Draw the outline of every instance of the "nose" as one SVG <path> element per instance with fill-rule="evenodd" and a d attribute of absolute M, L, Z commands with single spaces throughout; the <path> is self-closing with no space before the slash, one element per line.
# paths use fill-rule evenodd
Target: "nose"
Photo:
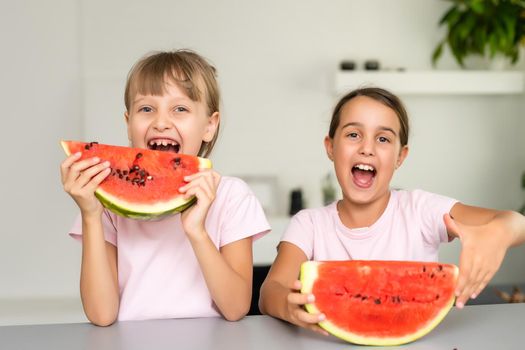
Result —
<path fill-rule="evenodd" d="M 359 154 L 366 156 L 373 156 L 375 153 L 375 148 L 374 150 L 375 145 L 374 140 L 370 138 L 366 138 L 368 139 L 362 139 L 364 140 L 360 143 Z"/>
<path fill-rule="evenodd" d="M 172 126 L 171 120 L 170 120 L 169 116 L 165 113 L 159 112 L 155 117 L 154 121 L 153 122 L 153 126 L 156 130 L 161 131 L 163 131 L 171 128 Z"/>

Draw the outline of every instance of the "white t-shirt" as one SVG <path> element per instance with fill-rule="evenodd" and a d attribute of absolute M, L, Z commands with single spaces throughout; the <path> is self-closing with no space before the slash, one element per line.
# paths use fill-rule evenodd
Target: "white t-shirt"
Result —
<path fill-rule="evenodd" d="M 120 305 L 118 320 L 133 320 L 221 316 L 212 300 L 193 250 L 182 226 L 180 213 L 155 221 L 142 221 L 125 218 L 104 210 L 102 218 L 105 239 L 118 248 L 118 279 L 120 290 Z M 269 232 L 270 228 L 260 204 L 254 194 L 242 180 L 230 177 L 222 177 L 218 188 L 216 197 L 209 210 L 205 223 L 206 230 L 217 248 L 250 236 L 256 239 Z M 80 214 L 69 234 L 81 241 L 82 227 Z"/>
<path fill-rule="evenodd" d="M 301 249 L 309 260 L 399 260 L 422 261 L 437 261 L 439 243 L 449 241 L 442 215 L 449 212 L 457 201 L 447 197 L 419 190 L 410 191 L 398 190 L 392 190 L 386 210 L 372 226 L 363 228 L 349 229 L 341 222 L 337 210 L 336 202 L 321 208 L 302 210 L 293 217 L 281 240 L 292 243 Z"/>

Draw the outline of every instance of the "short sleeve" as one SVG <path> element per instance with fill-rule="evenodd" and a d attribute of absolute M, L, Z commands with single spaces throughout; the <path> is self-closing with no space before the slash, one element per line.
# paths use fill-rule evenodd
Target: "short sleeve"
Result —
<path fill-rule="evenodd" d="M 105 239 L 108 242 L 117 247 L 117 231 L 115 223 L 114 225 L 114 220 L 111 215 L 107 210 L 104 210 L 102 216 L 102 223 Z M 82 242 L 82 218 L 80 213 L 75 220 L 74 224 L 69 233 L 70 236 L 78 241 Z"/>
<path fill-rule="evenodd" d="M 229 193 L 219 204 L 225 208 L 221 209 L 222 215 L 222 221 L 220 225 L 221 230 L 220 247 L 244 238 L 251 237 L 255 240 L 270 232 L 270 227 L 260 203 L 254 194 L 244 182 L 238 179 L 232 181 L 230 177 L 228 186 L 221 191 Z"/>
<path fill-rule="evenodd" d="M 294 244 L 304 252 L 308 260 L 312 260 L 314 253 L 313 249 L 314 245 L 314 228 L 313 221 L 307 210 L 303 210 L 293 216 L 281 239 L 281 242 L 288 242 Z"/>
<path fill-rule="evenodd" d="M 443 218 L 444 214 L 449 213 L 451 209 L 458 201 L 455 199 L 440 195 L 419 190 L 417 190 L 413 192 L 414 198 L 421 222 L 421 228 L 423 237 L 425 242 L 430 245 L 436 246 L 442 243 L 448 242 L 448 235 Z"/>

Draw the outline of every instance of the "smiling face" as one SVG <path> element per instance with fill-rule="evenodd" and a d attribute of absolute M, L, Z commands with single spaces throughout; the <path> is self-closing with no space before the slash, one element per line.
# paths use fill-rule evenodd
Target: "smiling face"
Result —
<path fill-rule="evenodd" d="M 328 135 L 325 139 L 325 145 L 328 156 L 333 161 L 337 178 L 343 193 L 343 199 L 349 203 L 360 205 L 374 203 L 383 203 L 385 208 L 389 198 L 389 185 L 394 172 L 402 163 L 408 152 L 408 146 L 401 146 L 400 137 L 401 123 L 394 110 L 383 104 L 369 97 L 363 96 L 356 96 L 349 101 L 341 108 L 339 123 L 332 139 Z"/>
<path fill-rule="evenodd" d="M 189 98 L 184 91 L 173 81 L 165 78 L 165 87 L 162 95 L 143 95 L 137 92 L 131 102 L 128 110 L 125 114 L 128 131 L 128 137 L 133 147 L 154 149 L 194 155 L 198 155 L 200 149 L 203 142 L 210 142 L 215 135 L 219 122 L 219 113 L 215 112 L 209 116 L 207 105 L 202 101 L 195 101 Z"/>

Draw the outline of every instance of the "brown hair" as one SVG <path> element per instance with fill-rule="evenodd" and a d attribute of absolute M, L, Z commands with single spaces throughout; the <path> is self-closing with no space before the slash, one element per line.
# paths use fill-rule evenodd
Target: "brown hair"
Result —
<path fill-rule="evenodd" d="M 124 99 L 126 108 L 129 112 L 133 99 L 137 93 L 145 95 L 160 95 L 164 93 L 166 80 L 170 80 L 176 83 L 187 95 L 193 101 L 202 101 L 206 104 L 209 117 L 215 112 L 219 112 L 220 102 L 220 93 L 216 76 L 216 70 L 205 58 L 190 50 L 185 49 L 166 52 L 154 52 L 145 56 L 134 65 L 128 74 L 125 90 Z M 198 156 L 207 157 L 211 152 L 217 139 L 220 125 L 219 124 L 213 138 L 210 142 L 203 142 L 199 151 Z"/>
<path fill-rule="evenodd" d="M 408 115 L 404 106 L 400 99 L 398 97 L 387 90 L 375 87 L 370 87 L 366 88 L 362 88 L 354 90 L 350 92 L 341 98 L 335 107 L 332 116 L 329 129 L 329 137 L 334 138 L 336 130 L 340 122 L 340 114 L 342 109 L 345 104 L 354 98 L 360 96 L 365 96 L 375 100 L 392 109 L 396 114 L 400 122 L 400 141 L 402 147 L 408 144 L 409 130 L 409 122 Z"/>

